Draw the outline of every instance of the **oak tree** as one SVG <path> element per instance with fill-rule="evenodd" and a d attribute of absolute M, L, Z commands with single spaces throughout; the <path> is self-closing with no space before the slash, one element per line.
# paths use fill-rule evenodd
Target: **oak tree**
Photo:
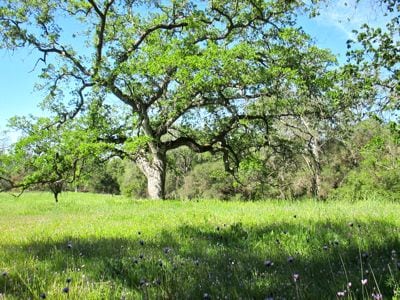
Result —
<path fill-rule="evenodd" d="M 32 49 L 38 59 L 34 67 L 41 70 L 39 87 L 46 95 L 41 104 L 48 112 L 50 119 L 43 123 L 17 122 L 20 129 L 36 126 L 32 143 L 27 140 L 25 150 L 35 148 L 37 158 L 52 156 L 56 166 L 63 163 L 57 155 L 56 142 L 40 149 L 34 147 L 45 142 L 49 132 L 52 137 L 57 137 L 57 130 L 80 127 L 75 136 L 88 135 L 84 149 L 73 151 L 80 148 L 74 141 L 67 148 L 69 171 L 75 172 L 73 165 L 82 160 L 84 155 L 94 156 L 97 150 L 87 150 L 105 148 L 106 158 L 116 154 L 136 162 L 148 180 L 148 195 L 152 198 L 165 198 L 166 153 L 185 145 L 196 152 L 220 153 L 227 171 L 232 172 L 239 163 L 241 156 L 246 149 L 236 137 L 243 135 L 250 127 L 250 122 L 257 122 L 265 131 L 272 119 L 278 117 L 249 109 L 258 100 L 279 95 L 279 85 L 291 86 L 293 66 L 286 50 L 297 46 L 296 37 L 303 34 L 295 23 L 296 13 L 308 10 L 307 1 L 227 0 L 194 1 L 126 0 L 30 0 L 24 1 L 0 0 L 0 44 L 2 48 L 15 50 L 23 47 Z M 49 170 L 45 160 L 41 159 L 43 167 Z M 58 140 L 62 144 L 66 144 L 66 140 Z"/>

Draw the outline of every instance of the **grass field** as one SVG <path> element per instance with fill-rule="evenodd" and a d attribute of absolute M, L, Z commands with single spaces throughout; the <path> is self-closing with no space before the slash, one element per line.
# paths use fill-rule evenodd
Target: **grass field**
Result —
<path fill-rule="evenodd" d="M 400 297 L 400 204 L 383 201 L 341 202 L 317 202 L 313 201 L 291 202 L 268 201 L 264 202 L 182 201 L 135 201 L 119 196 L 67 193 L 61 195 L 59 204 L 55 204 L 49 193 L 28 193 L 18 198 L 0 193 L 0 299 L 247 299 L 334 299 L 342 297 L 356 299 L 378 299 L 381 293 L 385 299 Z"/>

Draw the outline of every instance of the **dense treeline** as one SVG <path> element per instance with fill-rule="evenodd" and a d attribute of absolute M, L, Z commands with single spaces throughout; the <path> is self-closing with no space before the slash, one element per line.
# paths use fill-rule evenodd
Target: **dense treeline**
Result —
<path fill-rule="evenodd" d="M 225 170 L 220 158 L 205 154 L 196 154 L 186 147 L 171 152 L 168 158 L 169 169 L 166 182 L 167 198 L 178 198 L 185 199 L 208 198 L 254 200 L 274 198 L 289 199 L 296 199 L 315 196 L 313 190 L 314 175 L 306 149 L 295 148 L 279 152 L 269 152 L 267 148 L 262 148 L 254 152 L 253 156 L 241 164 L 237 174 L 233 176 Z M 392 122 L 383 122 L 376 118 L 370 118 L 355 125 L 348 137 L 342 140 L 333 138 L 322 141 L 320 162 L 321 168 L 318 199 L 334 198 L 361 199 L 373 196 L 382 196 L 386 198 L 400 200 L 400 133 L 398 125 Z M 68 186 L 66 189 L 90 192 L 120 194 L 137 198 L 146 197 L 146 179 L 135 164 L 127 160 L 115 158 L 104 164 L 87 166 L 87 173 L 75 183 Z M 299 143 L 295 147 L 302 147 Z M 303 144 L 303 148 L 308 146 Z"/>
<path fill-rule="evenodd" d="M 252 149 L 251 154 L 242 161 L 235 173 L 227 171 L 220 157 L 209 153 L 198 154 L 187 148 L 176 149 L 168 154 L 168 171 L 166 179 L 166 198 L 192 199 L 205 198 L 256 200 L 275 198 L 286 199 L 296 199 L 312 197 L 320 199 L 350 199 L 355 200 L 373 196 L 382 196 L 389 199 L 400 200 L 400 128 L 396 122 L 384 122 L 375 116 L 355 123 L 344 135 L 321 136 L 318 163 L 319 167 L 317 175 L 312 167 L 313 153 L 308 151 L 310 140 L 293 136 L 290 131 L 281 131 L 279 137 L 275 135 L 275 140 L 286 141 L 282 145 L 271 148 L 269 145 Z M 147 180 L 133 161 L 116 157 L 111 159 L 102 161 L 98 159 L 87 160 L 78 174 L 74 174 L 74 181 L 64 182 L 63 190 L 116 194 L 121 194 L 139 199 L 147 197 Z M 14 179 L 28 177 L 32 174 L 32 169 L 15 172 L 14 165 L 3 163 L 15 159 L 3 147 L 2 154 L 3 167 L 11 168 L 7 172 Z M 31 186 L 28 190 L 47 190 L 50 184 L 45 183 Z M 11 188 L 11 183 L 3 179 L 0 183 L 0 188 L 4 190 Z"/>

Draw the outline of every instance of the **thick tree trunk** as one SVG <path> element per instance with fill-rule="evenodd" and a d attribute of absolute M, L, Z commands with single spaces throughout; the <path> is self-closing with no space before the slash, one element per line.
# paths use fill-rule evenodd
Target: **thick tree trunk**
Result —
<path fill-rule="evenodd" d="M 165 189 L 166 167 L 166 154 L 160 151 L 152 155 L 151 160 L 146 157 L 139 157 L 136 161 L 140 169 L 147 178 L 147 194 L 150 199 L 165 199 Z"/>

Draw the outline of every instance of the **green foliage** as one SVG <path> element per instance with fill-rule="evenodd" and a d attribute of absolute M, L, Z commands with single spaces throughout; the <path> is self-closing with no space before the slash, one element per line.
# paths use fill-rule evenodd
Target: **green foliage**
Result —
<path fill-rule="evenodd" d="M 238 141 L 250 131 L 263 131 L 262 120 L 272 113 L 277 119 L 298 95 L 286 95 L 287 90 L 305 94 L 310 87 L 330 86 L 329 78 L 320 75 L 321 68 L 333 63 L 332 55 L 315 47 L 309 37 L 295 25 L 297 14 L 315 8 L 315 2 L 295 1 L 235 1 L 215 0 L 204 3 L 193 1 L 111 1 L 100 3 L 93 1 L 23 1 L 3 0 L 0 7 L 0 47 L 15 49 L 30 46 L 42 56 L 38 63 L 43 64 L 40 87 L 46 95 L 41 105 L 54 116 L 54 126 L 67 123 L 74 123 L 74 119 L 81 118 L 90 136 L 80 154 L 90 156 L 101 141 L 107 143 L 108 151 L 116 155 L 142 163 L 140 168 L 149 179 L 160 181 L 158 192 L 149 196 L 163 197 L 165 175 L 166 153 L 184 145 L 199 153 L 218 153 L 224 160 L 225 168 L 232 173 L 246 153 L 241 150 L 249 148 Z M 283 105 L 281 110 L 256 110 L 257 102 L 269 102 L 265 97 L 272 98 Z M 26 124 L 21 123 L 17 126 L 23 130 Z M 117 99 L 121 106 L 114 105 Z M 37 135 L 37 139 L 46 137 Z"/>
<path fill-rule="evenodd" d="M 209 161 L 195 166 L 185 177 L 182 187 L 177 191 L 177 195 L 181 198 L 186 199 L 194 199 L 198 198 L 209 199 L 227 199 L 232 197 L 235 195 L 234 180 L 230 175 L 225 172 L 223 164 L 221 162 Z"/>
<path fill-rule="evenodd" d="M 356 145 L 360 147 L 359 156 L 360 154 L 358 167 L 351 170 L 345 180 L 344 184 L 338 191 L 339 198 L 345 194 L 352 199 L 363 199 L 372 195 L 382 195 L 389 198 L 399 200 L 400 190 L 400 162 L 399 158 L 400 153 L 400 149 L 395 131 L 389 129 L 393 128 L 393 125 L 380 125 L 377 121 L 371 120 L 359 125 L 363 136 L 363 143 Z M 360 139 L 355 137 L 354 142 Z"/>
<path fill-rule="evenodd" d="M 168 153 L 167 197 L 188 199 L 209 198 L 256 200 L 275 198 L 288 199 L 297 199 L 313 196 L 312 188 L 313 174 L 310 170 L 309 161 L 303 158 L 308 153 L 303 150 L 304 140 L 286 137 L 278 129 L 270 131 L 269 146 L 257 148 L 259 135 L 253 133 L 231 136 L 241 142 L 242 152 L 247 154 L 241 159 L 234 177 L 226 171 L 226 165 L 209 154 L 198 155 L 188 148 L 176 149 Z M 137 166 L 128 159 L 113 158 L 109 160 L 108 155 L 114 154 L 103 141 L 95 148 L 88 147 L 84 142 L 88 137 L 78 132 L 74 136 L 70 130 L 65 136 L 59 130 L 52 138 L 61 140 L 73 136 L 70 148 L 64 143 L 62 148 L 58 147 L 53 148 L 54 157 L 47 158 L 44 154 L 29 152 L 29 146 L 35 141 L 32 137 L 20 140 L 20 161 L 15 160 L 15 154 L 3 153 L 0 159 L 1 183 L 3 189 L 13 188 L 11 183 L 20 182 L 23 188 L 42 189 L 52 182 L 60 179 L 65 182 L 64 188 L 103 193 L 122 194 L 135 198 L 142 198 L 147 196 L 146 187 L 147 181 Z M 399 149 L 397 123 L 385 123 L 376 119 L 371 119 L 361 122 L 352 128 L 353 133 L 340 139 L 336 136 L 328 140 L 321 139 L 320 166 L 320 198 L 335 198 L 362 199 L 373 194 L 377 196 L 381 195 L 393 199 L 398 199 L 399 191 Z M 78 159 L 76 169 L 68 168 L 69 164 L 64 159 Z M 53 142 L 48 133 L 48 143 L 43 146 L 48 147 Z M 86 153 L 93 153 L 92 159 L 87 159 Z M 51 177 L 53 173 L 63 175 L 59 177 Z M 75 175 L 75 183 L 71 183 Z M 54 159 L 57 152 L 58 160 Z"/>
<path fill-rule="evenodd" d="M 253 153 L 242 160 L 238 171 L 239 183 L 236 184 L 238 191 L 243 199 L 254 200 L 276 198 L 286 199 L 287 198 L 292 198 L 293 194 L 293 188 L 289 185 L 293 184 L 293 174 L 297 168 L 294 154 L 290 154 L 290 150 L 287 143 L 286 146 L 280 149 L 281 151 L 272 151 L 267 148 L 263 148 L 258 151 L 253 150 Z"/>
<path fill-rule="evenodd" d="M 118 179 L 119 187 L 121 192 L 124 196 L 131 197 L 137 199 L 146 198 L 146 179 L 137 166 L 131 162 L 127 160 L 123 162 L 124 169 L 123 172 L 119 174 Z"/>
<path fill-rule="evenodd" d="M 91 192 L 95 193 L 120 194 L 120 185 L 119 181 L 122 174 L 124 174 L 124 166 L 122 161 L 118 158 L 114 158 L 103 164 L 99 164 L 95 163 L 90 166 L 86 165 L 87 173 L 79 179 L 78 182 L 71 184 L 77 187 L 75 189 L 82 191 L 82 190 Z"/>
<path fill-rule="evenodd" d="M 208 162 L 212 160 L 212 156 L 206 153 L 200 154 L 193 152 L 190 148 L 186 147 L 182 147 L 177 149 L 170 151 L 167 156 L 168 170 L 166 180 L 167 198 L 179 198 L 178 192 L 180 188 L 184 185 L 185 179 L 195 166 L 202 163 Z"/>
<path fill-rule="evenodd" d="M 400 6 L 397 1 L 388 1 L 379 1 L 385 14 L 385 17 L 389 19 L 386 24 L 376 28 L 364 23 L 360 29 L 353 32 L 357 35 L 356 41 L 348 40 L 348 56 L 351 67 L 351 74 L 353 81 L 364 86 L 354 86 L 354 90 L 363 91 L 365 97 L 370 97 L 370 109 L 394 111 L 399 109 L 399 105 L 398 96 L 400 92 L 400 74 L 399 70 L 400 52 L 400 33 L 399 29 L 400 19 Z"/>
<path fill-rule="evenodd" d="M 16 178 L 9 178 L 15 187 L 28 188 L 35 185 L 51 184 L 60 181 L 67 183 L 71 183 L 77 179 L 83 171 L 86 162 L 102 156 L 107 150 L 107 144 L 96 141 L 95 137 L 82 126 L 77 124 L 67 124 L 62 126 L 54 127 L 52 121 L 47 118 L 41 118 L 33 121 L 23 118 L 16 118 L 12 120 L 11 125 L 16 128 L 24 128 L 24 135 L 14 146 L 11 153 L 7 154 L 5 158 L 2 162 L 7 169 L 7 174 L 1 174 L 5 177 L 10 175 Z"/>
<path fill-rule="evenodd" d="M 52 117 L 34 120 L 16 119 L 11 124 L 25 135 L 7 155 L 1 158 L 0 173 L 2 185 L 22 189 L 38 184 L 49 184 L 62 181 L 70 184 L 92 168 L 104 174 L 89 178 L 89 190 L 120 191 L 127 195 L 144 196 L 144 178 L 127 163 L 116 174 L 99 165 L 116 156 L 136 164 L 150 182 L 156 183 L 148 192 L 150 197 L 180 196 L 185 197 L 237 197 L 251 199 L 274 197 L 287 198 L 309 196 L 325 199 L 332 190 L 355 180 L 351 175 L 360 170 L 374 170 L 374 180 L 366 177 L 361 186 L 377 187 L 397 193 L 397 146 L 386 143 L 383 136 L 354 147 L 348 146 L 352 128 L 372 110 L 384 111 L 391 116 L 398 107 L 399 77 L 399 7 L 395 1 L 380 1 L 391 17 L 385 28 L 375 28 L 365 25 L 357 33 L 357 41 L 349 41 L 348 63 L 338 68 L 336 57 L 326 50 L 318 48 L 307 34 L 296 23 L 298 14 L 306 12 L 315 16 L 318 1 L 187 1 L 53 1 L 25 1 L 3 0 L 0 5 L 0 47 L 14 50 L 24 47 L 32 48 L 39 58 L 37 66 L 42 68 L 39 87 L 45 95 L 41 105 Z M 197 153 L 209 152 L 223 161 L 218 165 L 211 159 L 199 165 L 187 160 L 189 154 L 179 150 L 188 148 Z M 399 138 L 397 125 L 391 125 L 394 140 Z M 353 170 L 356 161 L 360 162 L 358 171 Z M 237 182 L 226 173 L 235 174 Z"/>
<path fill-rule="evenodd" d="M 127 139 L 127 140 L 124 144 L 124 151 L 128 152 L 129 153 L 136 154 L 136 153 L 141 151 L 142 149 L 146 147 L 147 143 L 149 143 L 151 140 L 152 139 L 147 136 L 138 136 L 140 137 L 135 137 Z"/>

